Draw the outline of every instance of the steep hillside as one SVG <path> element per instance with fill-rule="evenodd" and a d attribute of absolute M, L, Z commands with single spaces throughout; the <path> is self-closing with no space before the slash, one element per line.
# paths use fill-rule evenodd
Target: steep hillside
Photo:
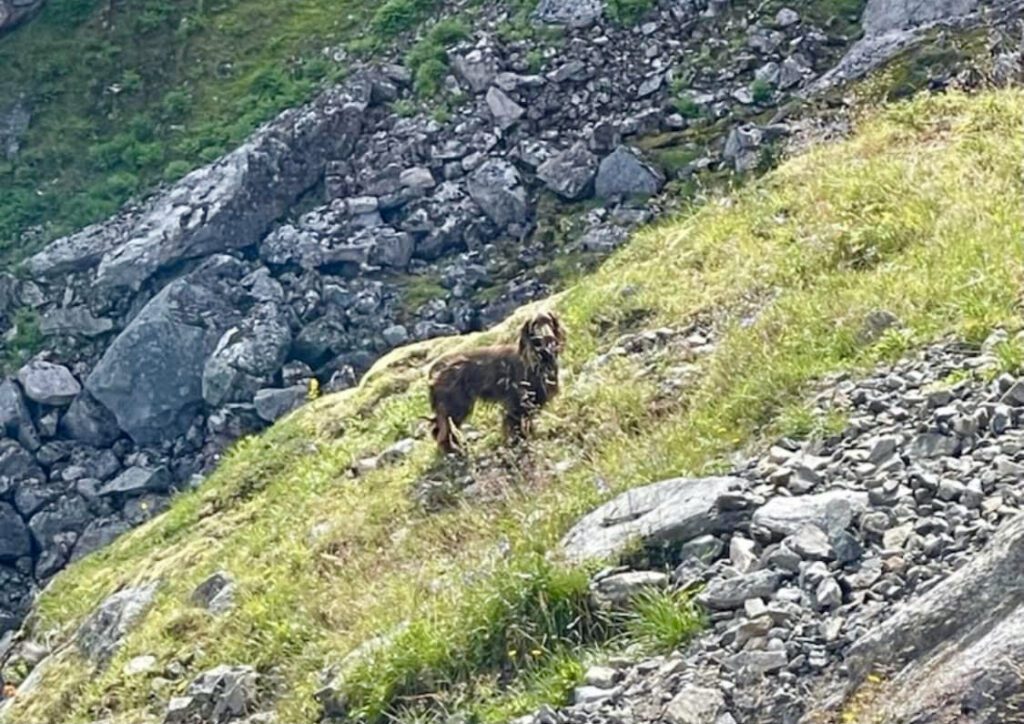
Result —
<path fill-rule="evenodd" d="M 507 452 L 499 443 L 494 411 L 476 416 L 468 461 L 439 461 L 420 420 L 426 410 L 423 368 L 443 352 L 510 336 L 529 307 L 486 334 L 424 342 L 397 350 L 377 363 L 358 388 L 309 403 L 262 435 L 239 442 L 200 490 L 178 496 L 168 512 L 63 572 L 42 593 L 18 655 L 3 673 L 22 688 L 0 714 L 3 722 L 176 721 L 179 696 L 200 673 L 224 664 L 254 667 L 233 675 L 245 679 L 245 708 L 278 713 L 281 722 L 316 722 L 327 708 L 370 720 L 435 721 L 453 713 L 498 722 L 562 700 L 582 677 L 582 661 L 676 647 L 695 632 L 697 615 L 681 598 L 653 598 L 631 616 L 607 616 L 588 595 L 589 566 L 572 567 L 557 554 L 557 542 L 581 515 L 619 491 L 679 475 L 728 471 L 734 454 L 784 435 L 826 434 L 844 427 L 843 419 L 817 415 L 801 396 L 811 381 L 835 371 L 857 371 L 950 334 L 977 346 L 996 328 L 1019 329 L 1023 260 L 1020 161 L 1023 151 L 1024 95 L 1018 90 L 925 96 L 862 117 L 851 140 L 813 148 L 746 189 L 643 231 L 596 272 L 542 307 L 557 309 L 571 329 L 563 394 L 538 422 L 538 437 L 526 451 Z M 314 698 L 349 653 L 383 634 L 330 688 Z M 998 371 L 1020 373 L 1020 351 L 1007 342 Z M 216 606 L 196 588 L 219 570 L 224 576 L 204 588 L 229 591 Z M 131 596 L 138 602 L 132 616 L 110 617 Z M 669 352 L 650 356 L 629 352 L 664 343 Z M 89 614 L 121 589 L 104 618 Z M 658 330 L 646 340 L 620 337 Z"/>

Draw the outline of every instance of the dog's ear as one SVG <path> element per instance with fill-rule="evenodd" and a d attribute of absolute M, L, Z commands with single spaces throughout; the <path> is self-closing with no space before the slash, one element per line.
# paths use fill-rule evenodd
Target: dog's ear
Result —
<path fill-rule="evenodd" d="M 518 345 L 519 353 L 523 360 L 529 363 L 533 359 L 534 353 L 532 340 L 534 329 L 534 319 L 530 319 L 523 324 L 520 331 Z"/>
<path fill-rule="evenodd" d="M 548 315 L 548 319 L 557 343 L 559 352 L 563 351 L 566 341 L 566 331 L 558 316 L 551 311 Z"/>

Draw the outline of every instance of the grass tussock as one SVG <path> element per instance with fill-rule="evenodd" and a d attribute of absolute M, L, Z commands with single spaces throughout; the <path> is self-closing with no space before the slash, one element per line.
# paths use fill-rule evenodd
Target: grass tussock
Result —
<path fill-rule="evenodd" d="M 347 474 L 354 462 L 416 432 L 427 406 L 422 367 L 444 351 L 509 336 L 520 317 L 485 335 L 420 344 L 388 355 L 357 390 L 316 400 L 260 437 L 238 443 L 202 490 L 181 496 L 168 513 L 62 573 L 41 597 L 33 633 L 62 641 L 95 605 L 119 586 L 160 577 L 158 600 L 106 670 L 92 672 L 71 654 L 52 665 L 35 693 L 18 698 L 6 721 L 85 722 L 112 715 L 136 722 L 160 716 L 160 701 L 183 690 L 196 673 L 222 663 L 252 663 L 275 684 L 264 702 L 288 722 L 316 722 L 319 672 L 377 635 L 399 633 L 344 681 L 353 703 L 371 719 L 425 720 L 455 710 L 500 722 L 541 702 L 563 698 L 579 677 L 584 656 L 604 639 L 601 621 L 590 613 L 583 572 L 563 569 L 549 552 L 578 516 L 615 492 L 670 476 L 720 469 L 727 455 L 774 428 L 807 434 L 833 426 L 800 408 L 801 391 L 822 374 L 870 365 L 948 333 L 979 341 L 995 326 L 1017 326 L 1024 260 L 1020 159 L 1024 154 L 1024 93 L 1001 91 L 969 96 L 921 97 L 866 118 L 851 141 L 810 151 L 739 193 L 639 233 L 629 246 L 581 283 L 552 301 L 571 329 L 563 395 L 542 415 L 530 454 L 513 464 L 483 466 L 473 474 L 500 485 L 502 494 L 462 499 L 438 512 L 426 513 L 411 493 L 425 477 L 441 475 L 430 440 L 421 439 L 408 458 L 355 479 Z M 662 369 L 642 374 L 642 362 L 627 359 L 586 374 L 582 367 L 626 330 L 683 325 L 700 315 L 716 319 L 716 346 L 676 405 L 652 411 Z M 651 599 L 627 634 L 656 648 L 676 647 L 692 633 L 692 612 L 671 599 Z M 218 568 L 231 572 L 238 584 L 235 609 L 217 619 L 189 605 L 196 584 Z M 123 663 L 143 653 L 185 670 L 154 697 L 150 678 L 124 676 Z M 475 458 L 492 460 L 499 445 L 497 413 L 481 409 L 474 424 L 485 435 L 472 446 Z M 871 341 L 862 334 L 866 318 L 883 309 L 901 319 L 899 331 Z M 1007 352 L 1007 367 L 1021 364 L 1016 352 Z"/>

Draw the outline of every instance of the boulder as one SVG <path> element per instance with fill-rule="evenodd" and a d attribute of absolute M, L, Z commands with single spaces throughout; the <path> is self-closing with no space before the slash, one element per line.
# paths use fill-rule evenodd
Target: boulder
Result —
<path fill-rule="evenodd" d="M 773 498 L 753 513 L 752 522 L 779 536 L 787 536 L 797 534 L 805 525 L 814 525 L 831 535 L 838 531 L 846 528 L 854 518 L 864 512 L 868 504 L 868 494 L 845 490 L 834 490 L 819 494 L 786 497 L 780 496 Z"/>
<path fill-rule="evenodd" d="M 584 143 L 578 143 L 571 148 L 550 158 L 538 167 L 537 176 L 550 190 L 568 201 L 575 201 L 585 198 L 593 192 L 593 184 L 598 164 L 597 158 Z"/>
<path fill-rule="evenodd" d="M 75 635 L 76 645 L 82 656 L 96 664 L 105 665 L 118 650 L 123 639 L 142 618 L 155 596 L 159 582 L 154 581 L 146 584 L 121 590 L 104 600 L 85 620 L 80 626 Z"/>
<path fill-rule="evenodd" d="M 146 468 L 135 466 L 128 469 L 109 482 L 100 487 L 98 494 L 102 496 L 116 495 L 139 495 L 151 492 L 166 492 L 170 487 L 172 481 L 170 473 L 166 467 Z"/>
<path fill-rule="evenodd" d="M 66 495 L 48 504 L 33 516 L 29 522 L 29 528 L 40 552 L 36 564 L 35 574 L 38 580 L 42 580 L 56 573 L 67 563 L 80 533 L 85 529 L 93 516 L 84 499 L 77 495 Z"/>
<path fill-rule="evenodd" d="M 96 317 L 86 306 L 54 309 L 44 313 L 40 321 L 40 331 L 45 336 L 64 335 L 79 336 L 89 338 L 101 336 L 113 330 L 114 324 L 112 320 L 104 317 Z"/>
<path fill-rule="evenodd" d="M 370 102 L 371 84 L 361 75 L 345 84 L 333 87 L 305 106 L 286 111 L 251 135 L 246 142 L 216 162 L 191 172 L 164 192 L 156 194 L 139 209 L 125 213 L 55 241 L 28 260 L 27 267 L 36 277 L 53 277 L 98 266 L 96 289 L 138 288 L 157 271 L 181 261 L 254 244 L 291 205 L 322 178 L 326 159 L 346 157 L 351 151 L 360 132 L 364 112 Z"/>
<path fill-rule="evenodd" d="M 8 632 L 17 630 L 31 606 L 33 599 L 33 584 L 25 575 L 12 568 L 0 564 L 0 637 Z M 0 645 L 0 660 L 4 659 L 1 652 L 4 646 Z M 0 533 L 1 541 L 4 533 Z"/>
<path fill-rule="evenodd" d="M 0 502 L 0 560 L 14 560 L 21 557 L 30 555 L 32 551 L 30 535 L 27 527 L 18 512 L 8 503 Z"/>
<path fill-rule="evenodd" d="M 260 418 L 268 422 L 273 422 L 300 406 L 305 402 L 308 392 L 306 386 L 300 385 L 282 389 L 262 389 L 257 392 L 253 401 L 256 411 Z"/>
<path fill-rule="evenodd" d="M 468 192 L 470 196 L 494 224 L 503 229 L 515 224 L 524 224 L 528 218 L 528 207 L 526 193 L 517 170 L 511 163 L 497 159 L 490 159 L 483 164 L 469 177 Z"/>
<path fill-rule="evenodd" d="M 113 414 L 86 392 L 82 392 L 72 403 L 60 421 L 58 429 L 67 437 L 97 447 L 108 447 L 122 435 L 121 430 Z"/>
<path fill-rule="evenodd" d="M 492 86 L 487 92 L 485 99 L 489 110 L 499 128 L 505 130 L 509 128 L 525 115 L 525 109 L 517 103 L 498 87 Z"/>
<path fill-rule="evenodd" d="M 184 696 L 174 698 L 170 701 L 163 724 L 192 724 L 199 722 L 206 724 L 222 724 L 245 716 L 254 710 L 258 692 L 257 687 L 258 677 L 253 667 L 222 665 L 203 673 L 190 684 Z"/>
<path fill-rule="evenodd" d="M 72 374 L 66 367 L 41 360 L 34 360 L 23 366 L 18 372 L 17 376 L 26 397 L 41 404 L 55 406 L 64 406 L 69 404 L 77 397 L 81 390 L 81 386 Z"/>
<path fill-rule="evenodd" d="M 665 712 L 665 718 L 669 724 L 706 724 L 719 721 L 718 717 L 725 709 L 725 703 L 723 695 L 716 689 L 705 688 L 690 684 L 686 684 L 667 705 Z"/>
<path fill-rule="evenodd" d="M 107 546 L 131 528 L 128 523 L 118 518 L 107 517 L 94 519 L 89 523 L 79 536 L 70 557 L 70 561 L 75 561 L 95 551 Z"/>
<path fill-rule="evenodd" d="M 219 406 L 228 402 L 239 402 L 251 400 L 259 386 L 278 372 L 286 360 L 293 339 L 287 317 L 281 307 L 271 303 L 259 304 L 239 325 L 225 331 L 204 367 L 202 379 L 202 391 L 204 400 L 211 406 Z"/>
<path fill-rule="evenodd" d="M 153 298 L 111 344 L 86 380 L 86 391 L 113 413 L 120 428 L 140 444 L 159 442 L 184 433 L 203 400 L 203 376 L 206 363 L 225 330 L 238 320 L 237 306 L 232 303 L 238 291 L 237 281 L 245 274 L 241 263 L 230 257 L 214 256 L 189 275 L 171 282 Z"/>
<path fill-rule="evenodd" d="M 582 28 L 591 25 L 602 16 L 604 9 L 604 0 L 540 0 L 534 12 L 534 17 L 540 22 L 550 24 L 566 25 L 572 28 Z"/>
<path fill-rule="evenodd" d="M 16 382 L 10 379 L 0 381 L 0 433 L 16 438 L 22 445 L 30 450 L 37 450 L 41 444 L 37 431 L 26 405 L 20 388 Z"/>
<path fill-rule="evenodd" d="M 574 562 L 608 559 L 623 554 L 638 542 L 648 546 L 681 545 L 699 536 L 720 530 L 728 519 L 716 508 L 718 496 L 745 485 L 739 478 L 718 477 L 697 479 L 672 479 L 628 491 L 596 509 L 580 520 L 562 540 L 561 547 L 567 559 Z"/>
<path fill-rule="evenodd" d="M 498 64 L 493 54 L 484 49 L 476 48 L 463 55 L 457 55 L 451 59 L 451 65 L 457 77 L 469 86 L 472 93 L 481 93 L 488 89 L 498 72 Z"/>
<path fill-rule="evenodd" d="M 664 185 L 665 180 L 661 173 L 645 161 L 636 150 L 626 146 L 620 146 L 602 160 L 599 166 L 595 182 L 595 194 L 602 199 L 609 199 L 633 196 L 648 196 L 658 193 Z"/>

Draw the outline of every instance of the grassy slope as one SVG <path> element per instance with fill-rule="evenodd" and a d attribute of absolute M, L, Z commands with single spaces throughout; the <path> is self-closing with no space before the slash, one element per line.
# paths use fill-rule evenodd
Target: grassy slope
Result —
<path fill-rule="evenodd" d="M 575 518 L 605 496 L 594 483 L 602 479 L 614 492 L 667 476 L 719 469 L 728 453 L 757 440 L 780 419 L 800 420 L 799 393 L 808 381 L 827 372 L 872 363 L 949 332 L 978 340 L 995 325 L 1016 323 L 1023 267 L 1020 160 L 1023 153 L 1024 93 L 1001 91 L 975 96 L 924 97 L 886 110 L 863 124 L 853 140 L 797 157 L 738 195 L 643 232 L 592 277 L 553 301 L 572 329 L 565 394 L 543 417 L 532 454 L 510 467 L 483 463 L 477 472 L 504 494 L 427 515 L 410 499 L 413 482 L 437 464 L 430 442 L 421 440 L 407 461 L 354 480 L 345 475 L 353 461 L 409 434 L 426 408 L 420 364 L 445 350 L 507 334 L 512 325 L 475 339 L 444 340 L 397 352 L 379 364 L 360 389 L 318 401 L 256 439 L 241 441 L 202 491 L 180 497 L 170 512 L 61 574 L 40 600 L 34 631 L 58 642 L 116 586 L 164 577 L 158 602 L 106 671 L 92 673 L 68 650 L 56 656 L 38 694 L 18 700 L 8 721 L 90 721 L 112 712 L 133 723 L 159 712 L 158 700 L 183 688 L 194 673 L 223 662 L 258 665 L 284 722 L 314 721 L 319 714 L 311 698 L 319 669 L 404 619 L 413 622 L 397 642 L 352 676 L 352 700 L 370 713 L 386 711 L 410 719 L 412 701 L 473 710 L 493 720 L 562 692 L 579 672 L 575 647 L 603 634 L 583 602 L 584 575 L 555 566 L 544 556 Z M 580 368 L 626 328 L 679 325 L 709 310 L 721 314 L 721 338 L 693 390 L 655 414 L 648 411 L 658 383 L 628 360 L 587 378 Z M 216 619 L 186 603 L 195 584 L 220 567 L 239 580 L 238 608 Z M 189 673 L 152 696 L 150 679 L 123 675 L 123 663 L 139 654 L 155 654 L 163 666 L 179 660 Z M 907 327 L 865 348 L 857 340 L 865 316 L 880 307 L 898 314 Z M 496 416 L 489 412 L 475 421 L 488 435 L 475 444 L 475 456 L 497 449 Z M 755 319 L 739 323 L 752 301 L 764 308 Z M 497 694 L 497 681 L 512 681 L 510 693 Z M 581 612 L 585 619 L 571 631 L 566 622 Z"/>

